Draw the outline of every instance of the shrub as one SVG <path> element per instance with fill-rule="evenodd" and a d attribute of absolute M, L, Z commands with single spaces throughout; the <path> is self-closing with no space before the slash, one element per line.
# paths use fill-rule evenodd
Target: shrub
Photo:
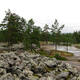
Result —
<path fill-rule="evenodd" d="M 57 53 L 53 56 L 58 60 L 67 60 L 67 58 L 60 55 L 60 54 Z"/>

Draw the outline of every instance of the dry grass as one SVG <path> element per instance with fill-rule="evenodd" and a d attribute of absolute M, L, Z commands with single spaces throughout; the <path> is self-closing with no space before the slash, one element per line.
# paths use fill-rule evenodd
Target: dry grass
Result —
<path fill-rule="evenodd" d="M 79 49 L 80 49 L 80 44 L 75 44 L 74 46 Z"/>
<path fill-rule="evenodd" d="M 50 56 L 51 54 L 53 57 L 56 53 L 60 54 L 60 55 L 65 57 L 69 57 L 73 56 L 73 54 L 68 52 L 61 51 L 55 50 L 51 50 Z"/>
<path fill-rule="evenodd" d="M 44 41 L 40 41 L 40 45 L 47 45 L 47 43 Z M 49 42 L 48 40 L 48 44 L 54 44 L 52 43 L 54 42 Z"/>
<path fill-rule="evenodd" d="M 40 47 L 44 50 L 49 51 L 50 51 L 50 55 L 53 56 L 57 53 L 61 55 L 62 56 L 66 57 L 70 57 L 73 56 L 73 53 L 66 52 L 64 51 L 54 50 L 54 46 L 48 45 L 44 45 Z"/>

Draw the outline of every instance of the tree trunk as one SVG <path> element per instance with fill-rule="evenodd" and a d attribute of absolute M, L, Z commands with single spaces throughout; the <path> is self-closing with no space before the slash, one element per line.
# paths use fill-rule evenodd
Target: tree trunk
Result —
<path fill-rule="evenodd" d="M 57 44 L 55 42 L 55 50 L 57 50 Z"/>
<path fill-rule="evenodd" d="M 67 53 L 68 51 L 68 41 L 67 43 Z"/>

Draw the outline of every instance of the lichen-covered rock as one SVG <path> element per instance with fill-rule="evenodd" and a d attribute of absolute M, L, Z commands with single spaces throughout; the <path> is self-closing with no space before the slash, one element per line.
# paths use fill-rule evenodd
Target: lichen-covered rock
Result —
<path fill-rule="evenodd" d="M 44 63 L 50 68 L 52 68 L 57 66 L 56 62 L 52 60 L 48 60 Z"/>
<path fill-rule="evenodd" d="M 9 73 L 6 74 L 0 77 L 0 80 L 14 80 L 14 77 Z"/>
<path fill-rule="evenodd" d="M 17 52 L 1 53 L 0 56 L 0 80 L 80 80 L 80 75 L 76 69 L 77 68 L 74 68 L 70 65 L 66 63 L 60 62 L 62 61 L 57 61 L 57 60 L 53 58 L 49 58 L 47 57 L 41 56 L 38 54 L 31 54 L 25 51 L 26 52 L 21 53 Z"/>
<path fill-rule="evenodd" d="M 56 78 L 57 80 L 64 79 L 66 80 L 69 76 L 69 72 L 62 72 L 56 76 Z"/>

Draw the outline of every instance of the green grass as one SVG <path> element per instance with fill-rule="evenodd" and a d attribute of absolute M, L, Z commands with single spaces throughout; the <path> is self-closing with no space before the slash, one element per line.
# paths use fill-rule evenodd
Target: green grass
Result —
<path fill-rule="evenodd" d="M 55 50 L 51 50 L 51 53 L 49 54 L 54 55 L 57 53 L 62 56 L 66 57 L 70 57 L 73 56 L 73 53 L 71 53 L 63 51 Z"/>
<path fill-rule="evenodd" d="M 36 52 L 43 56 L 45 56 L 51 58 L 56 58 L 58 60 L 67 60 L 67 58 L 66 57 L 61 55 L 61 54 L 55 52 L 55 54 L 53 55 L 51 54 L 50 56 L 50 53 L 45 50 L 41 49 Z"/>
<path fill-rule="evenodd" d="M 60 54 L 57 53 L 53 56 L 58 60 L 67 60 L 67 58 L 60 55 Z"/>
<path fill-rule="evenodd" d="M 41 49 L 36 52 L 40 54 L 40 55 L 49 57 L 49 56 L 48 52 L 42 49 Z"/>

